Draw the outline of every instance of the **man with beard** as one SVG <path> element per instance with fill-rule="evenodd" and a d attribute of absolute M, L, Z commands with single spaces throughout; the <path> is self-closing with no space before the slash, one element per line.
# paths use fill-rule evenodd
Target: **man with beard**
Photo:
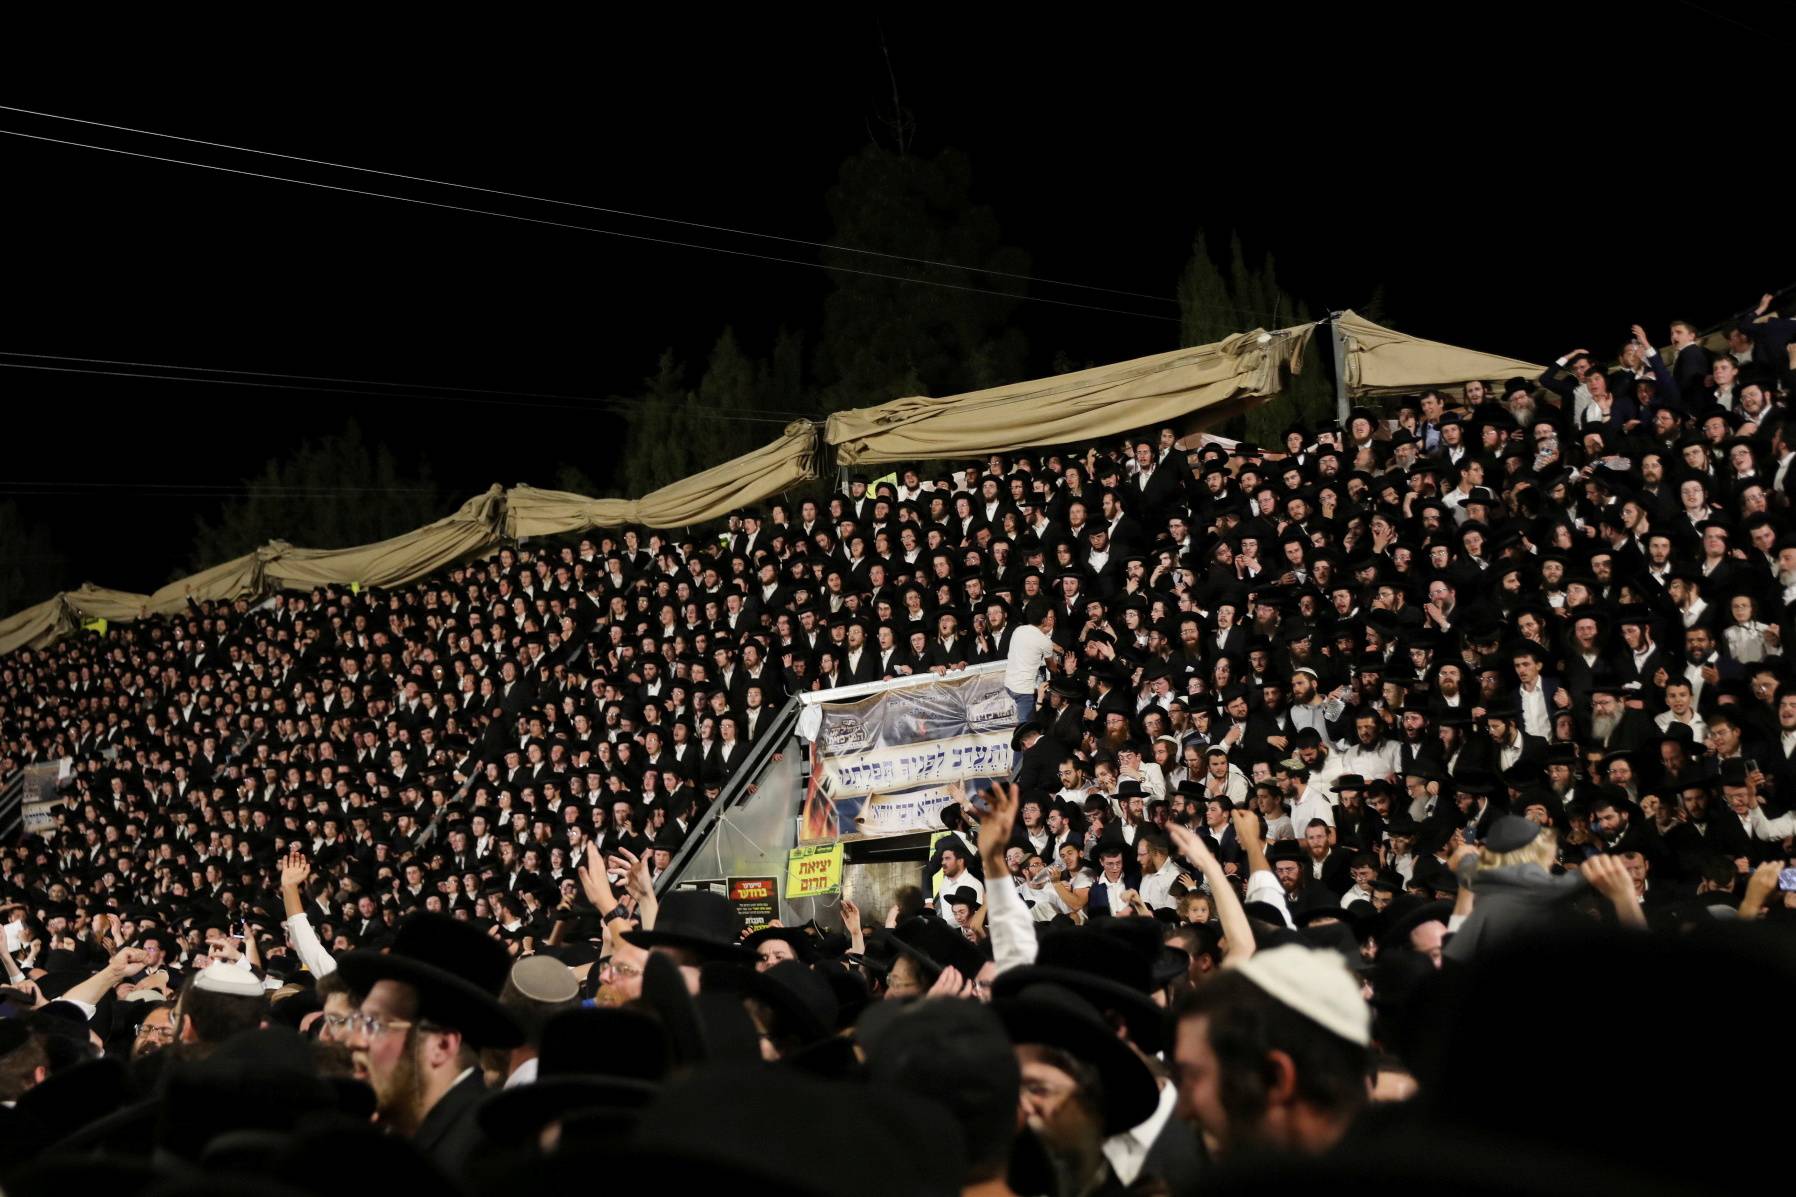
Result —
<path fill-rule="evenodd" d="M 1292 703 L 1288 711 L 1291 724 L 1298 729 L 1312 729 L 1325 738 L 1331 738 L 1330 724 L 1339 717 L 1342 711 L 1342 704 L 1338 693 L 1326 695 L 1322 692 L 1317 671 L 1306 664 L 1295 668 L 1291 675 Z"/>
<path fill-rule="evenodd" d="M 1626 689 L 1610 683 L 1597 683 L 1590 692 L 1589 730 L 1586 741 L 1612 751 L 1632 751 L 1654 736 L 1655 732 L 1650 716 L 1625 704 Z"/>
<path fill-rule="evenodd" d="M 1569 643 L 1563 660 L 1561 682 L 1576 706 L 1580 707 L 1587 701 L 1598 680 L 1597 674 L 1602 662 L 1601 623 L 1595 613 L 1582 613 L 1572 620 Z"/>
<path fill-rule="evenodd" d="M 1654 677 L 1666 663 L 1653 637 L 1649 612 L 1642 606 L 1622 610 L 1619 621 L 1623 642 L 1622 651 L 1613 655 L 1613 662 L 1616 680 L 1620 683 L 1637 682 L 1644 686 L 1662 684 L 1662 680 L 1655 682 Z"/>
<path fill-rule="evenodd" d="M 1435 694 L 1432 701 L 1433 713 L 1436 718 L 1448 713 L 1456 713 L 1469 710 L 1473 703 L 1464 692 L 1464 666 L 1456 661 L 1447 661 L 1440 664 L 1436 672 Z"/>
<path fill-rule="evenodd" d="M 1262 951 L 1188 994 L 1177 1010 L 1174 1054 L 1183 1111 L 1198 1125 L 1212 1154 L 1227 1160 L 1257 1152 L 1316 1155 L 1334 1148 L 1367 1101 L 1366 1069 L 1371 1036 L 1370 1012 L 1339 953 L 1288 944 Z"/>
<path fill-rule="evenodd" d="M 1341 770 L 1369 778 L 1382 778 L 1393 781 L 1401 769 L 1400 750 L 1397 744 L 1385 738 L 1382 718 L 1377 712 L 1363 709 L 1354 716 L 1354 744 L 1341 756 Z"/>
<path fill-rule="evenodd" d="M 1663 855 L 1663 845 L 1648 821 L 1634 819 L 1635 808 L 1615 785 L 1600 787 L 1598 795 L 1591 805 L 1591 831 L 1597 835 L 1603 851 L 1610 854 L 1637 853 L 1656 863 Z"/>
<path fill-rule="evenodd" d="M 169 1002 L 158 1002 L 150 1005 L 143 1015 L 132 1043 L 131 1060 L 138 1060 L 168 1046 L 176 1036 L 173 1021 L 174 1007 Z"/>
<path fill-rule="evenodd" d="M 476 1053 L 482 1048 L 512 1048 L 524 1042 L 523 1030 L 498 1000 L 511 962 L 503 945 L 466 922 L 426 912 L 401 925 L 390 952 L 355 951 L 338 962 L 346 983 L 365 994 L 359 1013 L 350 1020 L 349 1044 L 359 1072 L 365 1073 L 375 1094 L 379 1122 L 393 1133 L 410 1138 L 417 1149 L 452 1175 L 461 1173 L 480 1144 L 474 1116 L 485 1091 Z"/>
<path fill-rule="evenodd" d="M 1581 801 L 1587 788 L 1579 768 L 1579 756 L 1576 744 L 1556 744 L 1549 746 L 1545 769 L 1550 790 L 1559 801 L 1561 809 L 1575 801 Z"/>
<path fill-rule="evenodd" d="M 1439 737 L 1433 733 L 1429 711 L 1412 700 L 1403 707 L 1399 721 L 1401 771 L 1407 774 L 1425 760 L 1438 761 L 1440 750 Z"/>
<path fill-rule="evenodd" d="M 1486 728 L 1492 751 L 1490 759 L 1493 771 L 1503 773 L 1519 765 L 1535 768 L 1545 767 L 1546 743 L 1543 738 L 1526 733 L 1520 724 L 1521 712 L 1511 699 L 1490 710 L 1486 716 Z"/>

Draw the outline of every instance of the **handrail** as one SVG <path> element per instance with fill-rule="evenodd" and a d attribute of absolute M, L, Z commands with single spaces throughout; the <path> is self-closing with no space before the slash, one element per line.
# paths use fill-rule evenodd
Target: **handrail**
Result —
<path fill-rule="evenodd" d="M 742 764 L 722 788 L 716 800 L 701 815 L 656 881 L 657 894 L 664 893 L 674 887 L 685 868 L 718 827 L 726 809 L 739 803 L 760 776 L 765 766 L 791 736 L 802 704 L 798 695 L 793 695 L 775 714 L 764 732 L 750 748 Z"/>
<path fill-rule="evenodd" d="M 23 825 L 23 805 L 25 778 L 24 770 L 20 769 L 0 790 L 0 842 L 9 842 Z"/>

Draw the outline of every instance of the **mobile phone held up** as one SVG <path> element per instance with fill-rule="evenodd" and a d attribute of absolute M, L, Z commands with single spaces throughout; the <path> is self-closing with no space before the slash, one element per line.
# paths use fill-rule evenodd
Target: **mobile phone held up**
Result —
<path fill-rule="evenodd" d="M 1778 874 L 1778 890 L 1785 892 L 1796 892 L 1796 868 L 1785 868 Z"/>

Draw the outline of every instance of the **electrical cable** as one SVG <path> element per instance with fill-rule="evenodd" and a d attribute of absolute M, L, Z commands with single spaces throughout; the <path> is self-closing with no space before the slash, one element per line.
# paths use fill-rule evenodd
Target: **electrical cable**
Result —
<path fill-rule="evenodd" d="M 390 200 L 443 210 L 502 218 L 540 226 L 756 260 L 912 284 L 1015 301 L 1032 302 L 1175 324 L 1181 323 L 1181 318 L 1038 296 L 1001 292 L 986 288 L 785 257 L 542 218 L 327 183 L 111 147 L 1 128 L 2 135 L 176 165 L 195 167 L 243 177 L 292 183 L 338 193 Z"/>
<path fill-rule="evenodd" d="M 961 264 L 942 260 L 898 254 L 690 220 L 439 179 L 242 146 L 1 104 L 3 111 L 217 149 L 431 185 L 647 221 L 930 266 L 1042 284 L 1067 287 L 1176 305 L 1177 300 L 1166 296 Z"/>

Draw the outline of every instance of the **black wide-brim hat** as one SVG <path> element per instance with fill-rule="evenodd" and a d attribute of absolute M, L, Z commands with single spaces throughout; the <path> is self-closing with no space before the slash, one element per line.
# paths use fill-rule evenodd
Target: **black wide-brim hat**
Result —
<path fill-rule="evenodd" d="M 757 952 L 761 944 L 775 939 L 788 943 L 801 961 L 810 962 L 818 955 L 817 938 L 808 932 L 805 927 L 763 926 L 746 937 L 742 944 L 749 952 Z"/>
<path fill-rule="evenodd" d="M 637 929 L 623 933 L 627 942 L 642 948 L 669 947 L 689 950 L 707 958 L 742 962 L 752 957 L 740 940 L 740 920 L 726 895 L 709 890 L 677 890 L 662 897 L 654 928 L 650 930 Z"/>
<path fill-rule="evenodd" d="M 1085 927 L 1052 932 L 1042 938 L 1038 963 L 1011 968 L 999 973 L 993 983 L 993 1001 L 1014 996 L 1028 986 L 1045 983 L 1066 988 L 1100 1010 L 1120 1016 L 1130 1039 L 1146 1053 L 1157 1053 L 1167 1045 L 1167 1011 L 1154 1002 L 1147 989 L 1155 984 L 1154 962 L 1143 957 L 1128 943 Z"/>
<path fill-rule="evenodd" d="M 1112 1031 L 1098 1010 L 1076 993 L 1060 985 L 1039 982 L 1025 986 L 1007 998 L 994 998 L 992 1005 L 1014 1044 L 1036 1044 L 1060 1048 L 1097 1070 L 1101 1081 L 1106 1134 L 1115 1135 L 1141 1124 L 1155 1112 L 1159 1102 L 1158 1086 L 1146 1063 Z"/>
<path fill-rule="evenodd" d="M 662 1087 L 656 1082 L 618 1076 L 592 1074 L 548 1077 L 491 1094 L 477 1110 L 476 1117 L 482 1132 L 497 1144 L 520 1145 L 545 1127 L 578 1112 L 640 1110 L 651 1102 Z"/>
<path fill-rule="evenodd" d="M 365 996 L 377 981 L 390 980 L 410 986 L 419 996 L 417 1019 L 457 1030 L 473 1047 L 516 1048 L 525 1041 L 524 1028 L 497 999 L 509 972 L 510 956 L 498 941 L 467 924 L 447 916 L 425 913 L 413 916 L 399 927 L 390 952 L 357 951 L 340 958 L 337 969 L 352 989 Z"/>

